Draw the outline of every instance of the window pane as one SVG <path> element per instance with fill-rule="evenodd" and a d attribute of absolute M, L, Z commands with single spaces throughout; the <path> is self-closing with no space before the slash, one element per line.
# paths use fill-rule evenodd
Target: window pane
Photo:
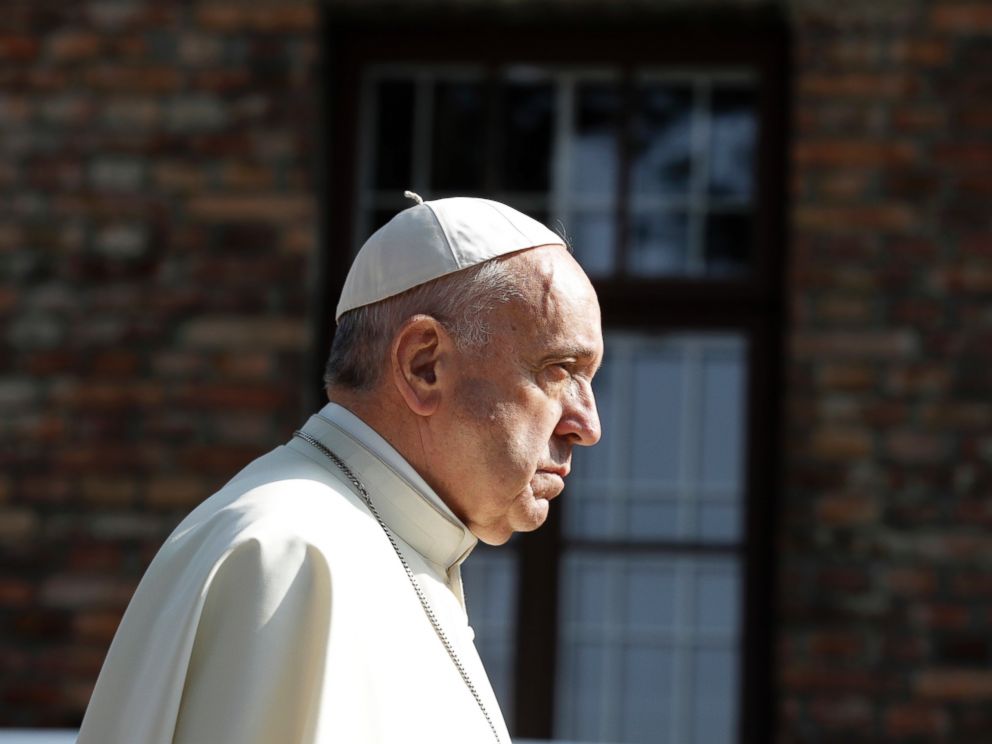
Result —
<path fill-rule="evenodd" d="M 738 684 L 737 675 L 737 652 L 732 647 L 698 648 L 694 653 L 692 696 L 693 720 L 691 743 L 696 744 L 730 744 L 736 740 L 737 708 L 736 688 Z"/>
<path fill-rule="evenodd" d="M 751 202 L 754 185 L 757 121 L 755 107 L 755 93 L 752 89 L 719 87 L 712 90 L 709 154 L 709 191 L 711 196 L 730 199 L 744 203 Z"/>
<path fill-rule="evenodd" d="M 636 109 L 633 129 L 632 190 L 635 195 L 687 196 L 690 188 L 692 157 L 692 95 L 690 87 L 684 84 L 652 83 L 639 87 L 636 98 Z"/>
<path fill-rule="evenodd" d="M 737 648 L 739 611 L 739 564 L 736 558 L 642 555 L 571 550 L 564 556 L 557 681 L 558 692 L 555 737 L 565 740 L 679 744 L 690 740 L 704 744 L 729 742 L 737 723 Z M 706 721 L 706 711 L 712 711 L 715 721 Z"/>
<path fill-rule="evenodd" d="M 644 479 L 673 485 L 677 483 L 684 443 L 680 429 L 683 412 L 684 369 L 682 355 L 677 348 L 660 347 L 655 343 L 635 349 L 631 358 L 632 376 L 631 430 L 629 476 L 633 480 Z"/>
<path fill-rule="evenodd" d="M 618 133 L 621 102 L 618 86 L 614 83 L 582 83 L 576 86 L 576 106 L 570 166 L 571 175 L 570 184 L 572 193 L 583 195 L 599 195 L 611 201 L 618 188 Z"/>
<path fill-rule="evenodd" d="M 704 258 L 707 273 L 713 275 L 743 274 L 748 268 L 752 253 L 752 220 L 750 214 L 721 213 L 711 213 L 706 218 Z"/>
<path fill-rule="evenodd" d="M 698 478 L 702 485 L 735 492 L 740 489 L 743 475 L 743 441 L 744 431 L 745 373 L 743 351 L 741 344 L 730 344 L 719 347 L 713 347 L 705 352 L 702 361 L 702 408 L 701 412 L 702 446 Z"/>
<path fill-rule="evenodd" d="M 547 192 L 550 186 L 550 178 L 554 108 L 554 88 L 548 83 L 507 82 L 502 89 L 502 125 L 499 130 L 503 136 L 502 145 L 503 156 L 501 160 L 503 168 L 500 186 L 505 190 Z"/>
<path fill-rule="evenodd" d="M 432 165 L 431 178 L 432 188 L 442 191 L 477 191 L 483 187 L 486 144 L 485 110 L 483 85 L 476 82 L 437 82 L 434 95 L 434 126 L 431 159 Z"/>
<path fill-rule="evenodd" d="M 573 214 L 566 225 L 569 240 L 574 252 L 575 257 L 588 275 L 593 278 L 607 276 L 613 272 L 615 249 L 615 220 L 612 212 L 582 212 Z"/>
<path fill-rule="evenodd" d="M 684 212 L 657 212 L 633 214 L 630 235 L 630 249 L 628 253 L 628 268 L 631 273 L 643 276 L 656 276 L 685 273 L 689 256 L 689 228 L 688 215 Z"/>
<path fill-rule="evenodd" d="M 375 86 L 375 139 L 373 188 L 380 190 L 403 190 L 411 187 L 414 87 L 412 81 L 383 80 Z"/>

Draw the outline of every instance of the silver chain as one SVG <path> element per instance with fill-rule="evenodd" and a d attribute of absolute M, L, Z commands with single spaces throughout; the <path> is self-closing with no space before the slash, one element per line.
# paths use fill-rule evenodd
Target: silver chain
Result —
<path fill-rule="evenodd" d="M 496 728 L 472 680 L 443 629 L 423 590 L 417 581 L 392 532 L 385 523 L 372 501 L 364 485 L 353 472 L 337 455 L 308 433 L 298 430 L 293 435 L 306 442 L 323 454 L 334 463 L 357 489 L 362 500 L 385 534 L 393 548 L 419 600 L 424 612 L 447 653 L 476 702 L 490 728 L 497 743 L 500 744 L 501 740 Z"/>

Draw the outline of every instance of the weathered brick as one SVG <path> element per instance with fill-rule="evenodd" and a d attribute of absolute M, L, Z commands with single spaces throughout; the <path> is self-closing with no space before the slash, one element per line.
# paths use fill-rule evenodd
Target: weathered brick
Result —
<path fill-rule="evenodd" d="M 817 371 L 817 381 L 819 386 L 827 390 L 850 391 L 869 390 L 877 385 L 879 378 L 878 373 L 873 365 L 858 363 L 825 363 Z"/>
<path fill-rule="evenodd" d="M 953 701 L 985 701 L 992 700 L 992 672 L 981 670 L 959 669 L 927 669 L 916 674 L 913 683 L 916 694 L 922 698 Z"/>
<path fill-rule="evenodd" d="M 227 195 L 217 196 L 198 196 L 191 199 L 187 208 L 192 216 L 205 220 L 223 222 L 231 221 L 252 222 L 293 222 L 312 218 L 315 204 L 311 196 L 276 193 L 264 194 Z"/>
<path fill-rule="evenodd" d="M 885 571 L 884 584 L 888 590 L 898 595 L 926 597 L 934 594 L 938 587 L 937 573 L 931 568 L 927 567 L 896 567 Z"/>
<path fill-rule="evenodd" d="M 78 62 L 94 59 L 100 55 L 103 45 L 101 36 L 90 31 L 67 29 L 50 35 L 45 42 L 45 53 L 57 62 Z"/>
<path fill-rule="evenodd" d="M 834 460 L 847 461 L 869 456 L 873 449 L 873 439 L 869 432 L 861 428 L 832 428 L 816 430 L 811 437 L 810 453 L 825 460 Z"/>
<path fill-rule="evenodd" d="M 252 348 L 258 350 L 278 349 L 298 350 L 303 349 L 307 342 L 308 331 L 302 320 L 287 318 L 204 317 L 188 322 L 180 331 L 183 344 L 192 348 L 217 349 L 239 349 Z"/>
<path fill-rule="evenodd" d="M 173 478 L 157 478 L 149 483 L 147 493 L 143 502 L 154 509 L 188 509 L 209 496 L 208 488 L 204 482 L 197 478 L 191 477 Z"/>
<path fill-rule="evenodd" d="M 69 609 L 93 607 L 120 607 L 126 605 L 133 593 L 135 587 L 133 583 L 104 576 L 94 576 L 70 574 L 56 574 L 46 579 L 41 585 L 40 598 L 43 606 Z"/>
<path fill-rule="evenodd" d="M 918 157 L 917 149 L 913 143 L 904 141 L 836 140 L 818 140 L 806 139 L 796 144 L 793 149 L 793 162 L 800 166 L 819 166 L 864 168 L 874 166 L 883 166 L 904 165 L 915 161 Z"/>
<path fill-rule="evenodd" d="M 964 2 L 946 2 L 934 6 L 931 15 L 931 22 L 936 30 L 957 34 L 992 33 L 992 8 L 985 3 L 972 0 Z"/>
<path fill-rule="evenodd" d="M 820 498 L 817 502 L 816 511 L 817 522 L 831 527 L 849 527 L 875 523 L 879 517 L 880 511 L 878 499 L 872 496 L 861 494 L 841 493 L 837 494 L 829 494 Z"/>
<path fill-rule="evenodd" d="M 871 99 L 898 99 L 910 96 L 919 89 L 919 80 L 911 73 L 903 72 L 875 73 L 858 72 L 848 73 L 816 75 L 812 74 L 801 77 L 798 87 L 800 95 L 806 97 L 821 97 L 840 98 L 847 97 Z"/>
<path fill-rule="evenodd" d="M 311 31 L 316 25 L 316 10 L 314 5 L 310 3 L 293 2 L 277 4 L 270 2 L 257 5 L 251 5 L 213 2 L 200 5 L 196 12 L 196 22 L 204 28 L 228 32 L 248 30 L 255 30 L 271 32 L 282 31 Z"/>
<path fill-rule="evenodd" d="M 885 730 L 888 737 L 928 736 L 933 737 L 939 736 L 946 732 L 949 718 L 947 712 L 940 708 L 932 705 L 905 704 L 889 706 L 885 712 Z"/>
<path fill-rule="evenodd" d="M 946 442 L 942 437 L 914 429 L 892 432 L 885 437 L 884 444 L 885 452 L 895 460 L 908 464 L 940 462 L 949 451 Z"/>
<path fill-rule="evenodd" d="M 918 227 L 920 219 L 918 211 L 906 205 L 900 204 L 890 204 L 826 206 L 808 204 L 799 206 L 793 212 L 796 226 L 803 229 L 842 233 L 869 230 L 900 232 L 906 232 Z"/>
<path fill-rule="evenodd" d="M 868 359 L 886 360 L 909 359 L 915 357 L 918 342 L 913 332 L 898 330 L 890 331 L 851 331 L 795 334 L 792 339 L 792 350 L 798 359 L 815 359 L 820 358 L 833 360 Z"/>

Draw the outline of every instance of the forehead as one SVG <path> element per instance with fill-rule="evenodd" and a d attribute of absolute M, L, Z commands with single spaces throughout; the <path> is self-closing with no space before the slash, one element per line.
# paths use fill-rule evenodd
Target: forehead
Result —
<path fill-rule="evenodd" d="M 600 311 L 595 292 L 585 274 L 572 257 L 563 247 L 550 246 L 530 251 L 530 256 L 521 256 L 525 263 L 524 301 L 516 304 L 515 336 L 532 344 L 542 353 L 560 350 L 570 356 L 587 357 L 597 362 L 602 353 L 602 341 Z"/>

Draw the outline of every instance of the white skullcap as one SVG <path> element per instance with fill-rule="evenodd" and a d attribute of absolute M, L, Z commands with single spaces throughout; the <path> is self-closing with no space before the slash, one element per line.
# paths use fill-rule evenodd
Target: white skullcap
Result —
<path fill-rule="evenodd" d="M 537 221 L 501 203 L 480 198 L 456 197 L 424 202 L 416 194 L 405 193 L 418 204 L 400 212 L 371 236 L 360 249 L 347 276 L 336 311 L 336 320 L 350 310 L 385 299 L 432 280 L 487 261 L 498 256 L 544 245 L 566 245 L 561 237 Z"/>

